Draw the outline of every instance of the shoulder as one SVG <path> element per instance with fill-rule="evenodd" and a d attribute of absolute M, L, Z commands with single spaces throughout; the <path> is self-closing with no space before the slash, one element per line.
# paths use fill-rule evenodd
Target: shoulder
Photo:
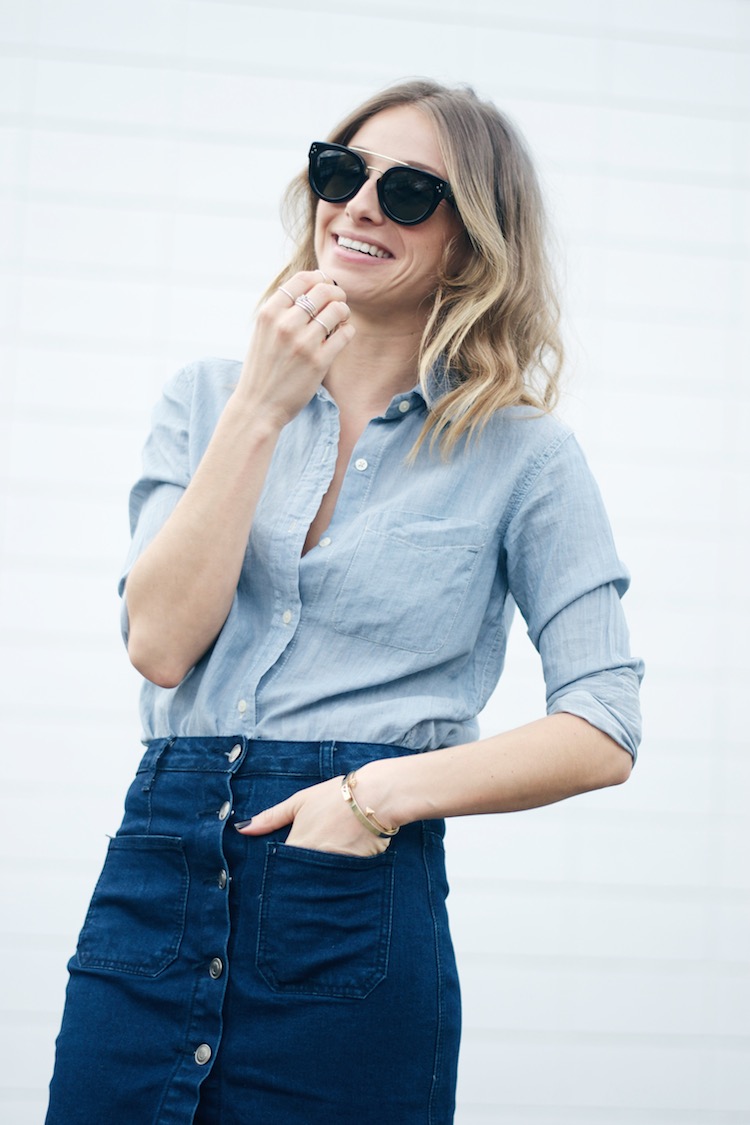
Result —
<path fill-rule="evenodd" d="M 164 396 L 196 404 L 208 405 L 218 401 L 223 405 L 236 386 L 240 376 L 241 366 L 240 361 L 211 357 L 206 357 L 187 364 L 178 370 L 165 385 Z"/>
<path fill-rule="evenodd" d="M 483 462 L 503 466 L 506 472 L 511 470 L 519 485 L 534 478 L 552 461 L 569 456 L 573 451 L 580 452 L 572 430 L 556 416 L 529 406 L 515 406 L 502 409 L 492 416 L 476 442 L 476 450 Z"/>
<path fill-rule="evenodd" d="M 508 520 L 531 505 L 550 504 L 556 507 L 563 501 L 576 503 L 599 492 L 583 452 L 571 428 L 557 416 L 530 407 L 518 406 L 499 411 L 490 421 L 479 443 L 488 438 L 483 456 L 486 468 L 490 468 L 489 462 L 512 480 L 505 513 Z"/>
<path fill-rule="evenodd" d="M 164 455 L 183 457 L 193 468 L 207 446 L 220 416 L 239 379 L 241 364 L 235 361 L 211 358 L 198 360 L 179 369 L 164 385 L 162 394 L 152 412 L 150 432 L 143 456 L 160 459 Z"/>
<path fill-rule="evenodd" d="M 212 433 L 220 416 L 240 377 L 241 365 L 238 361 L 214 358 L 204 358 L 183 366 L 164 385 L 162 395 L 152 414 L 152 428 L 166 427 L 188 433 L 199 445 L 206 442 Z"/>
<path fill-rule="evenodd" d="M 573 437 L 573 432 L 559 417 L 531 406 L 511 406 L 498 411 L 491 419 L 487 427 L 488 431 L 495 434 L 495 440 L 501 442 L 503 446 L 517 449 L 531 457 L 538 456 L 550 456 Z"/>

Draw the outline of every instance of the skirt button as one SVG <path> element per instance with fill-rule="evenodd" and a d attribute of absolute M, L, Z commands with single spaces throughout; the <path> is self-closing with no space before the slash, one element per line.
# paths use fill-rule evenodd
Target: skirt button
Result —
<path fill-rule="evenodd" d="M 211 1047 L 207 1044 L 203 1043 L 195 1051 L 194 1056 L 196 1063 L 200 1065 L 205 1065 L 210 1059 L 212 1055 Z"/>

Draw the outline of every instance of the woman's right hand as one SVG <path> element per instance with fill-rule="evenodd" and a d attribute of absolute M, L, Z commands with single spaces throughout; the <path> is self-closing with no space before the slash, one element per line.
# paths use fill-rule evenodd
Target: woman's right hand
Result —
<path fill-rule="evenodd" d="M 352 339 L 355 330 L 349 321 L 350 312 L 344 291 L 319 270 L 299 272 L 285 281 L 258 311 L 254 333 L 246 355 L 236 394 L 280 428 L 284 426 L 309 402 L 323 381 L 333 361 Z M 295 302 L 303 295 L 311 304 L 315 315 Z"/>

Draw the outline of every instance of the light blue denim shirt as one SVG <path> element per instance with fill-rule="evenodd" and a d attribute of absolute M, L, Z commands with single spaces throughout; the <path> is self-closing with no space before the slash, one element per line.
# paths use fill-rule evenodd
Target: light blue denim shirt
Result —
<path fill-rule="evenodd" d="M 340 412 L 324 388 L 281 434 L 257 510 L 231 612 L 215 643 L 176 689 L 164 689 L 144 681 L 141 704 L 144 737 L 239 734 L 277 740 L 356 740 L 428 749 L 474 740 L 478 732 L 476 717 L 499 680 L 515 603 L 543 660 L 548 712 L 571 712 L 603 730 L 635 756 L 640 734 L 638 699 L 642 662 L 632 658 L 620 602 L 630 578 L 617 556 L 599 492 L 574 437 L 558 420 L 522 407 L 498 412 L 478 440 L 460 446 L 447 462 L 423 447 L 413 465 L 404 463 L 423 424 L 427 405 L 419 389 L 395 396 L 384 414 L 371 420 L 354 449 L 331 524 L 315 547 L 302 557 L 303 542 L 335 470 Z M 241 371 L 238 362 L 208 359 L 183 369 L 167 386 L 144 451 L 143 474 L 131 494 L 132 545 L 119 588 L 134 560 L 164 523 L 190 481 Z M 127 607 L 123 604 L 123 630 L 127 636 Z"/>

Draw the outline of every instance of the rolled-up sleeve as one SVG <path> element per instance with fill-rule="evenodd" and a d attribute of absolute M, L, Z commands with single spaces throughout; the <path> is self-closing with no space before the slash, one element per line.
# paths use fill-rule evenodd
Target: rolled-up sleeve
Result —
<path fill-rule="evenodd" d="M 571 434 L 535 465 L 526 478 L 509 523 L 505 541 L 509 588 L 527 624 L 529 636 L 541 656 L 545 678 L 548 713 L 567 712 L 583 718 L 615 740 L 635 758 L 641 735 L 639 687 L 643 674 L 642 660 L 631 656 L 628 631 L 620 601 L 629 585 L 629 574 L 618 557 L 600 493 L 575 438 Z"/>
<path fill-rule="evenodd" d="M 121 598 L 121 632 L 127 645 L 129 628 L 126 591 L 127 577 L 134 563 L 165 523 L 178 503 L 190 480 L 189 435 L 189 421 L 193 382 L 191 368 L 184 368 L 170 380 L 153 412 L 151 429 L 142 453 L 142 474 L 131 490 L 129 504 L 131 543 L 118 583 L 118 588 Z"/>

